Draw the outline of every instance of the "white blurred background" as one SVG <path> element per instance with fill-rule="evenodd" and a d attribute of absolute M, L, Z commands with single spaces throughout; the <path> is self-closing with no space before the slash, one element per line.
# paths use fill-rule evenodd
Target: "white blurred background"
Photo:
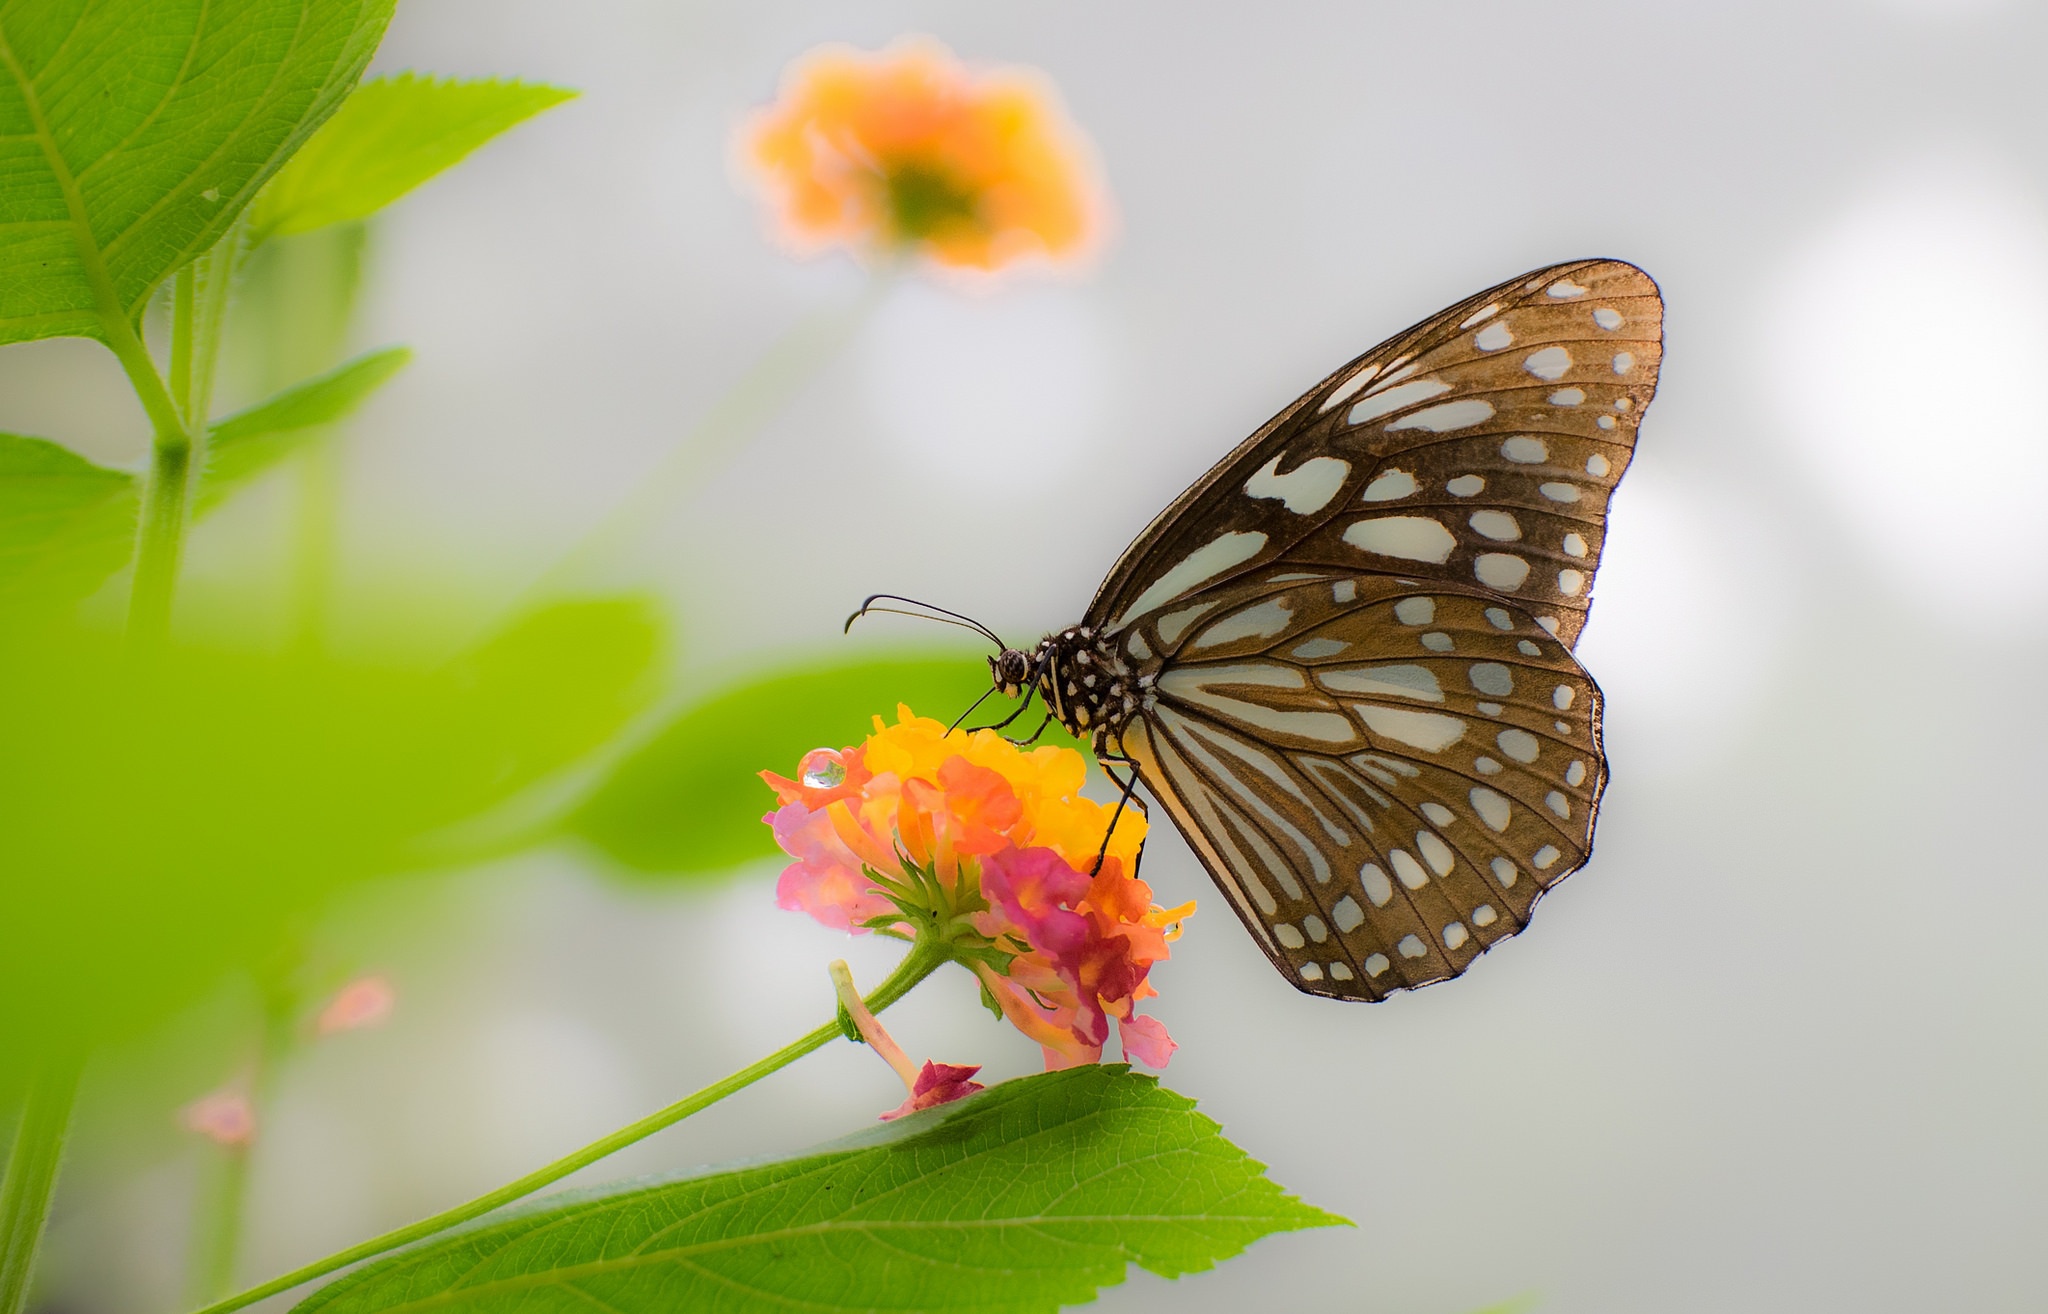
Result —
<path fill-rule="evenodd" d="M 838 623 L 863 594 L 885 587 L 974 613 L 1016 638 L 1074 619 L 1127 538 L 1221 453 L 1335 364 L 1456 298 L 1536 265 L 1589 254 L 1630 258 L 1659 278 L 1670 306 L 1664 383 L 1619 496 L 1584 659 L 1607 690 L 1612 776 L 1594 862 L 1545 904 L 1534 928 L 1454 983 L 1371 1008 L 1299 997 L 1273 974 L 1167 828 L 1145 867 L 1163 902 L 1205 900 L 1158 983 L 1157 1011 L 1183 1046 L 1165 1076 L 1294 1191 L 1359 1225 L 1269 1239 L 1216 1271 L 1170 1284 L 1136 1273 L 1104 1309 L 1287 1307 L 1448 1314 L 1529 1293 L 1544 1311 L 2040 1310 L 2039 1238 L 2048 1220 L 2047 850 L 2048 408 L 2048 10 L 2015 0 L 1722 3 L 948 5 L 837 0 L 767 6 L 404 0 L 379 67 L 550 80 L 584 92 L 395 208 L 376 231 L 364 343 L 409 342 L 418 360 L 359 420 L 349 449 L 345 570 L 361 591 L 431 554 L 510 598 L 633 489 L 745 367 L 800 318 L 857 301 L 867 277 L 844 257 L 797 263 L 774 249 L 732 166 L 732 130 L 806 48 L 929 32 L 968 60 L 1043 68 L 1096 143 L 1120 222 L 1094 270 L 974 296 L 915 279 L 893 290 L 843 352 L 610 574 L 662 589 L 683 617 L 682 682 L 710 689 L 768 658 L 915 636 L 906 623 L 843 642 Z M 621 888 L 566 852 L 474 873 L 428 932 L 378 938 L 374 899 L 354 911 L 365 952 L 400 985 L 393 1023 L 326 1044 L 289 1072 L 259 1147 L 245 1276 L 252 1281 L 496 1184 L 759 1056 L 827 1015 L 826 961 L 845 954 L 871 984 L 890 958 L 772 907 L 772 863 L 712 889 Z M 62 1309 L 175 1307 L 197 1149 L 167 1139 L 157 1159 L 90 1172 L 59 1225 Z M 871 1054 L 837 1045 L 579 1181 L 797 1148 L 853 1129 L 901 1097 Z M 45 344 L 0 364 L 0 427 L 51 433 L 63 388 L 102 379 L 108 403 L 62 429 L 102 457 L 140 451 L 144 431 L 112 366 L 81 344 Z M 911 1052 L 1024 1073 L 1036 1052 L 985 1016 L 964 980 L 941 977 L 888 1016 Z M 192 554 L 195 584 L 259 571 L 287 503 L 256 496 L 204 528 Z"/>

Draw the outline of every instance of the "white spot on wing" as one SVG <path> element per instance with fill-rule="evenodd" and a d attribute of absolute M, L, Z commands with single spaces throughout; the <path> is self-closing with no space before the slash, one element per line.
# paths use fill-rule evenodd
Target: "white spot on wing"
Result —
<path fill-rule="evenodd" d="M 1292 602 L 1284 596 L 1270 598 L 1225 616 L 1204 630 L 1190 645 L 1198 649 L 1249 638 L 1269 638 L 1284 632 L 1293 620 Z"/>
<path fill-rule="evenodd" d="M 1417 482 L 1412 474 L 1399 470 L 1388 470 L 1372 480 L 1362 493 L 1362 501 L 1378 502 L 1395 500 L 1409 496 L 1418 490 Z"/>
<path fill-rule="evenodd" d="M 1347 895 L 1331 908 L 1331 917 L 1340 933 L 1348 933 L 1364 922 L 1364 916 L 1362 910 L 1352 896 Z"/>
<path fill-rule="evenodd" d="M 1277 473 L 1282 456 L 1276 456 L 1267 465 L 1255 473 L 1245 485 L 1245 492 L 1253 498 L 1281 500 L 1289 511 L 1301 515 L 1309 515 L 1322 509 L 1341 492 L 1351 468 L 1348 462 L 1334 457 L 1320 456 L 1310 458 L 1285 474 Z"/>
<path fill-rule="evenodd" d="M 1504 592 L 1518 589 L 1526 579 L 1530 570 L 1530 562 L 1520 557 L 1505 553 L 1486 553 L 1476 557 L 1474 564 L 1475 577 L 1488 587 Z"/>
<path fill-rule="evenodd" d="M 1427 956 L 1428 950 L 1418 936 L 1410 934 L 1403 937 L 1397 944 L 1396 949 L 1404 958 L 1419 958 Z"/>
<path fill-rule="evenodd" d="M 1473 925 L 1483 928 L 1492 925 L 1498 918 L 1498 912 L 1489 904 L 1481 904 L 1473 910 L 1470 919 Z"/>
<path fill-rule="evenodd" d="M 1568 351 L 1560 346 L 1549 346 L 1531 354 L 1523 363 L 1523 368 L 1532 375 L 1545 381 L 1555 381 L 1563 377 L 1571 368 L 1572 361 Z"/>
<path fill-rule="evenodd" d="M 1473 496 L 1484 490 L 1486 480 L 1475 474 L 1469 474 L 1450 479 L 1445 488 L 1455 496 L 1464 497 Z"/>
<path fill-rule="evenodd" d="M 1468 522 L 1475 531 L 1488 538 L 1498 541 L 1514 541 L 1521 537 L 1520 525 L 1510 513 L 1494 509 L 1486 509 L 1472 513 Z"/>
<path fill-rule="evenodd" d="M 1405 429 L 1420 429 L 1440 433 L 1471 427 L 1489 419 L 1496 413 L 1493 404 L 1482 398 L 1470 398 L 1440 404 L 1408 415 L 1386 426 L 1388 432 Z"/>
<path fill-rule="evenodd" d="M 1380 367 L 1376 363 L 1363 366 L 1335 388 L 1319 408 L 1319 413 L 1326 413 L 1350 398 L 1376 375 Z"/>
<path fill-rule="evenodd" d="M 1275 937 L 1287 949 L 1300 949 L 1304 947 L 1305 941 L 1301 931 L 1292 925 L 1285 923 L 1278 923 L 1273 926 Z"/>
<path fill-rule="evenodd" d="M 1457 546 L 1456 537 L 1439 522 L 1429 517 L 1384 517 L 1353 522 L 1343 533 L 1344 541 L 1365 551 L 1385 556 L 1442 564 Z"/>
<path fill-rule="evenodd" d="M 1498 351 L 1512 344 L 1514 338 L 1505 323 L 1497 321 L 1474 335 L 1474 346 L 1483 351 Z"/>
<path fill-rule="evenodd" d="M 1369 704 L 1351 704 L 1353 709 L 1376 736 L 1433 753 L 1443 750 L 1463 737 L 1468 724 L 1461 719 L 1445 715 Z"/>
<path fill-rule="evenodd" d="M 1469 798 L 1475 810 L 1485 824 L 1495 832 L 1505 832 L 1512 818 L 1511 804 L 1503 795 L 1483 786 L 1475 786 L 1470 791 Z"/>
<path fill-rule="evenodd" d="M 1575 531 L 1566 534 L 1562 544 L 1564 552 L 1568 555 L 1577 558 L 1585 558 L 1589 552 L 1588 544 L 1582 535 Z"/>
<path fill-rule="evenodd" d="M 1435 674 L 1426 668 L 1413 665 L 1382 665 L 1362 668 L 1324 668 L 1317 671 L 1317 679 L 1326 687 L 1336 692 L 1371 696 L 1390 697 L 1441 703 L 1444 696 Z"/>
<path fill-rule="evenodd" d="M 1435 613 L 1434 598 L 1426 597 L 1405 597 L 1395 604 L 1394 611 L 1396 618 L 1403 624 L 1413 626 L 1427 625 L 1433 621 Z"/>
<path fill-rule="evenodd" d="M 1581 491 L 1576 485 L 1560 482 L 1547 482 L 1540 485 L 1538 490 L 1546 499 L 1565 504 L 1574 503 L 1580 499 Z"/>
<path fill-rule="evenodd" d="M 1162 616 L 1155 622 L 1160 636 L 1168 644 L 1177 643 L 1193 623 L 1216 608 L 1220 603 L 1217 599 L 1192 605 Z"/>
<path fill-rule="evenodd" d="M 1523 764 L 1531 764 L 1536 761 L 1540 750 L 1539 741 L 1528 732 L 1515 728 L 1500 731 L 1496 742 L 1506 755 Z"/>
<path fill-rule="evenodd" d="M 1519 876 L 1519 870 L 1505 857 L 1495 857 L 1490 862 L 1490 867 L 1497 881 L 1505 888 L 1512 888 Z"/>
<path fill-rule="evenodd" d="M 1629 373 L 1635 365 L 1635 358 L 1632 352 L 1623 351 L 1614 356 L 1612 362 L 1613 371 L 1618 375 L 1623 375 Z"/>
<path fill-rule="evenodd" d="M 1408 889 L 1418 889 L 1429 883 L 1429 874 L 1415 858 L 1404 850 L 1394 849 L 1388 855 L 1390 863 L 1394 869 L 1395 874 Z"/>
<path fill-rule="evenodd" d="M 1462 922 L 1452 922 L 1443 928 L 1443 939 L 1447 949 L 1455 950 L 1463 946 L 1469 938 L 1469 932 Z"/>
<path fill-rule="evenodd" d="M 1417 379 L 1388 387 L 1367 396 L 1352 407 L 1346 418 L 1348 424 L 1356 425 L 1384 416 L 1402 408 L 1422 402 L 1451 390 L 1452 385 L 1437 379 Z"/>
<path fill-rule="evenodd" d="M 1369 862 L 1362 865 L 1359 874 L 1361 885 L 1369 900 L 1377 907 L 1385 907 L 1393 898 L 1393 888 L 1391 880 L 1385 871 L 1375 864 Z"/>
<path fill-rule="evenodd" d="M 1584 573 L 1575 569 L 1567 568 L 1560 571 L 1557 578 L 1557 585 L 1560 592 L 1568 596 L 1577 596 L 1584 586 L 1586 578 Z"/>
<path fill-rule="evenodd" d="M 1575 387 L 1558 390 L 1550 394 L 1548 398 L 1549 403 L 1555 406 L 1566 407 L 1573 407 L 1582 404 L 1585 400 L 1586 395 L 1582 389 Z"/>
<path fill-rule="evenodd" d="M 1347 641 L 1324 637 L 1316 637 L 1301 643 L 1292 650 L 1291 655 L 1297 659 L 1312 660 L 1337 655 L 1352 646 Z"/>
<path fill-rule="evenodd" d="M 1504 440 L 1500 452 L 1506 460 L 1522 464 L 1534 464 L 1544 462 L 1548 456 L 1547 446 L 1540 438 L 1527 435 L 1517 435 Z"/>
<path fill-rule="evenodd" d="M 1215 692 L 1213 686 L 1234 686 L 1303 691 L 1307 686 L 1303 673 L 1292 667 L 1258 661 L 1226 665 L 1193 665 L 1171 669 L 1160 675 L 1156 686 L 1161 692 L 1266 730 L 1332 744 L 1345 744 L 1357 739 L 1356 731 L 1341 713 L 1308 710 L 1286 710 Z"/>
<path fill-rule="evenodd" d="M 1376 978 L 1384 973 L 1390 968 L 1390 961 L 1385 954 L 1375 952 L 1367 957 L 1363 966 L 1369 978 Z"/>
<path fill-rule="evenodd" d="M 1499 302 L 1488 303 L 1459 324 L 1460 329 L 1470 328 L 1496 314 L 1501 306 Z"/>
<path fill-rule="evenodd" d="M 1588 473 L 1596 477 L 1603 478 L 1610 472 L 1611 464 L 1606 456 L 1602 454 L 1596 453 L 1588 457 L 1586 464 L 1586 469 Z"/>
<path fill-rule="evenodd" d="M 1571 299 L 1585 295 L 1587 288 L 1572 282 L 1568 279 L 1562 279 L 1550 285 L 1547 291 L 1549 296 L 1556 299 Z"/>
<path fill-rule="evenodd" d="M 1450 874 L 1455 864 L 1454 856 L 1448 845 L 1437 835 L 1427 830 L 1417 832 L 1416 840 L 1417 847 L 1430 867 L 1440 876 Z"/>
<path fill-rule="evenodd" d="M 1268 535 L 1258 531 L 1227 531 L 1195 551 L 1165 572 L 1136 599 L 1109 628 L 1120 630 L 1136 617 L 1170 601 L 1191 589 L 1256 556 L 1266 545 Z"/>
<path fill-rule="evenodd" d="M 1600 307 L 1593 312 L 1593 319 L 1597 326 L 1606 331 L 1612 331 L 1619 328 L 1623 322 L 1623 318 L 1618 311 L 1608 307 Z"/>

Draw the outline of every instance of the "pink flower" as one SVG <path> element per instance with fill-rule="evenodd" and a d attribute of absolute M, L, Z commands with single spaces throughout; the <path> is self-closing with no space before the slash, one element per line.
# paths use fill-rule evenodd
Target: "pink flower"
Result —
<path fill-rule="evenodd" d="M 985 1089 L 983 1084 L 969 1080 L 981 1070 L 979 1066 L 940 1065 L 928 1060 L 912 1085 L 910 1097 L 896 1109 L 880 1115 L 881 1120 L 893 1120 L 913 1112 L 951 1102 Z"/>
<path fill-rule="evenodd" d="M 1152 905 L 1150 887 L 1130 875 L 1145 833 L 1144 816 L 1131 809 L 1122 814 L 1080 794 L 1087 766 L 1076 751 L 1051 746 L 1024 751 L 991 731 L 961 732 L 899 708 L 898 724 L 877 728 L 861 746 L 806 754 L 796 781 L 763 772 L 782 804 L 765 818 L 792 862 L 778 882 L 778 902 L 833 927 L 935 942 L 976 974 L 1005 1017 L 1043 1048 L 1048 1068 L 1099 1061 L 1114 1019 L 1127 1057 L 1161 1067 L 1176 1048 L 1161 1023 L 1137 1016 L 1136 1004 L 1156 993 L 1147 979 L 1195 905 L 1166 910 Z M 917 1084 L 905 1061 L 905 1086 Z"/>
<path fill-rule="evenodd" d="M 360 977 L 350 982 L 334 995 L 318 1015 L 315 1024 L 316 1034 L 323 1037 L 341 1032 L 380 1026 L 390 1018 L 396 1003 L 396 991 L 387 977 L 372 974 Z"/>
<path fill-rule="evenodd" d="M 866 1005 L 852 981 L 849 969 L 843 960 L 832 963 L 829 970 L 841 1006 L 852 1020 L 863 1041 L 895 1071 L 909 1092 L 907 1100 L 896 1109 L 879 1115 L 881 1120 L 892 1120 L 916 1111 L 955 1101 L 986 1088 L 970 1079 L 980 1070 L 979 1066 L 940 1065 L 927 1060 L 920 1071 L 914 1071 L 906 1055 Z"/>
<path fill-rule="evenodd" d="M 257 1129 L 255 1110 L 248 1095 L 235 1087 L 223 1087 L 188 1104 L 180 1112 L 180 1122 L 186 1129 L 204 1136 L 225 1148 L 245 1148 L 254 1141 Z"/>

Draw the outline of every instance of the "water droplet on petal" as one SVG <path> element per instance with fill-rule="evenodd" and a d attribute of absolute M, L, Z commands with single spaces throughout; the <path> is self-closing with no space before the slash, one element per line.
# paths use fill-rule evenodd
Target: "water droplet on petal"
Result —
<path fill-rule="evenodd" d="M 821 789 L 831 789 L 843 784 L 846 778 L 846 768 L 836 752 L 828 749 L 819 749 L 807 754 L 802 765 L 801 783 L 808 788 Z"/>

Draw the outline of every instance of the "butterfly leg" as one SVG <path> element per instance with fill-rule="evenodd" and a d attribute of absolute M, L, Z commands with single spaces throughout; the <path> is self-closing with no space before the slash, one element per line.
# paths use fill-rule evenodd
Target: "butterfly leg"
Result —
<path fill-rule="evenodd" d="M 1045 732 L 1055 718 L 1054 713 L 1048 713 L 1039 726 L 1029 737 L 1021 739 L 1009 739 L 1008 742 L 1019 747 L 1029 746 L 1037 741 Z"/>
<path fill-rule="evenodd" d="M 1104 839 L 1089 874 L 1097 874 L 1106 856 L 1107 848 L 1126 806 L 1135 805 L 1140 815 L 1149 815 L 1146 804 L 1134 794 L 1137 783 L 1136 763 L 1129 758 L 1100 752 L 1097 759 L 1105 774 L 1120 787 L 1119 803 L 1105 832 Z M 1111 762 L 1121 762 L 1130 770 L 1130 778 L 1126 780 L 1119 777 L 1111 766 Z M 1143 858 L 1144 848 L 1141 842 L 1130 876 L 1135 879 Z"/>
<path fill-rule="evenodd" d="M 972 727 L 972 732 L 987 729 L 1001 730 L 1019 718 L 1032 705 L 1037 693 L 1036 686 L 1027 688 L 1023 699 L 1010 715 L 998 722 L 987 726 Z"/>

